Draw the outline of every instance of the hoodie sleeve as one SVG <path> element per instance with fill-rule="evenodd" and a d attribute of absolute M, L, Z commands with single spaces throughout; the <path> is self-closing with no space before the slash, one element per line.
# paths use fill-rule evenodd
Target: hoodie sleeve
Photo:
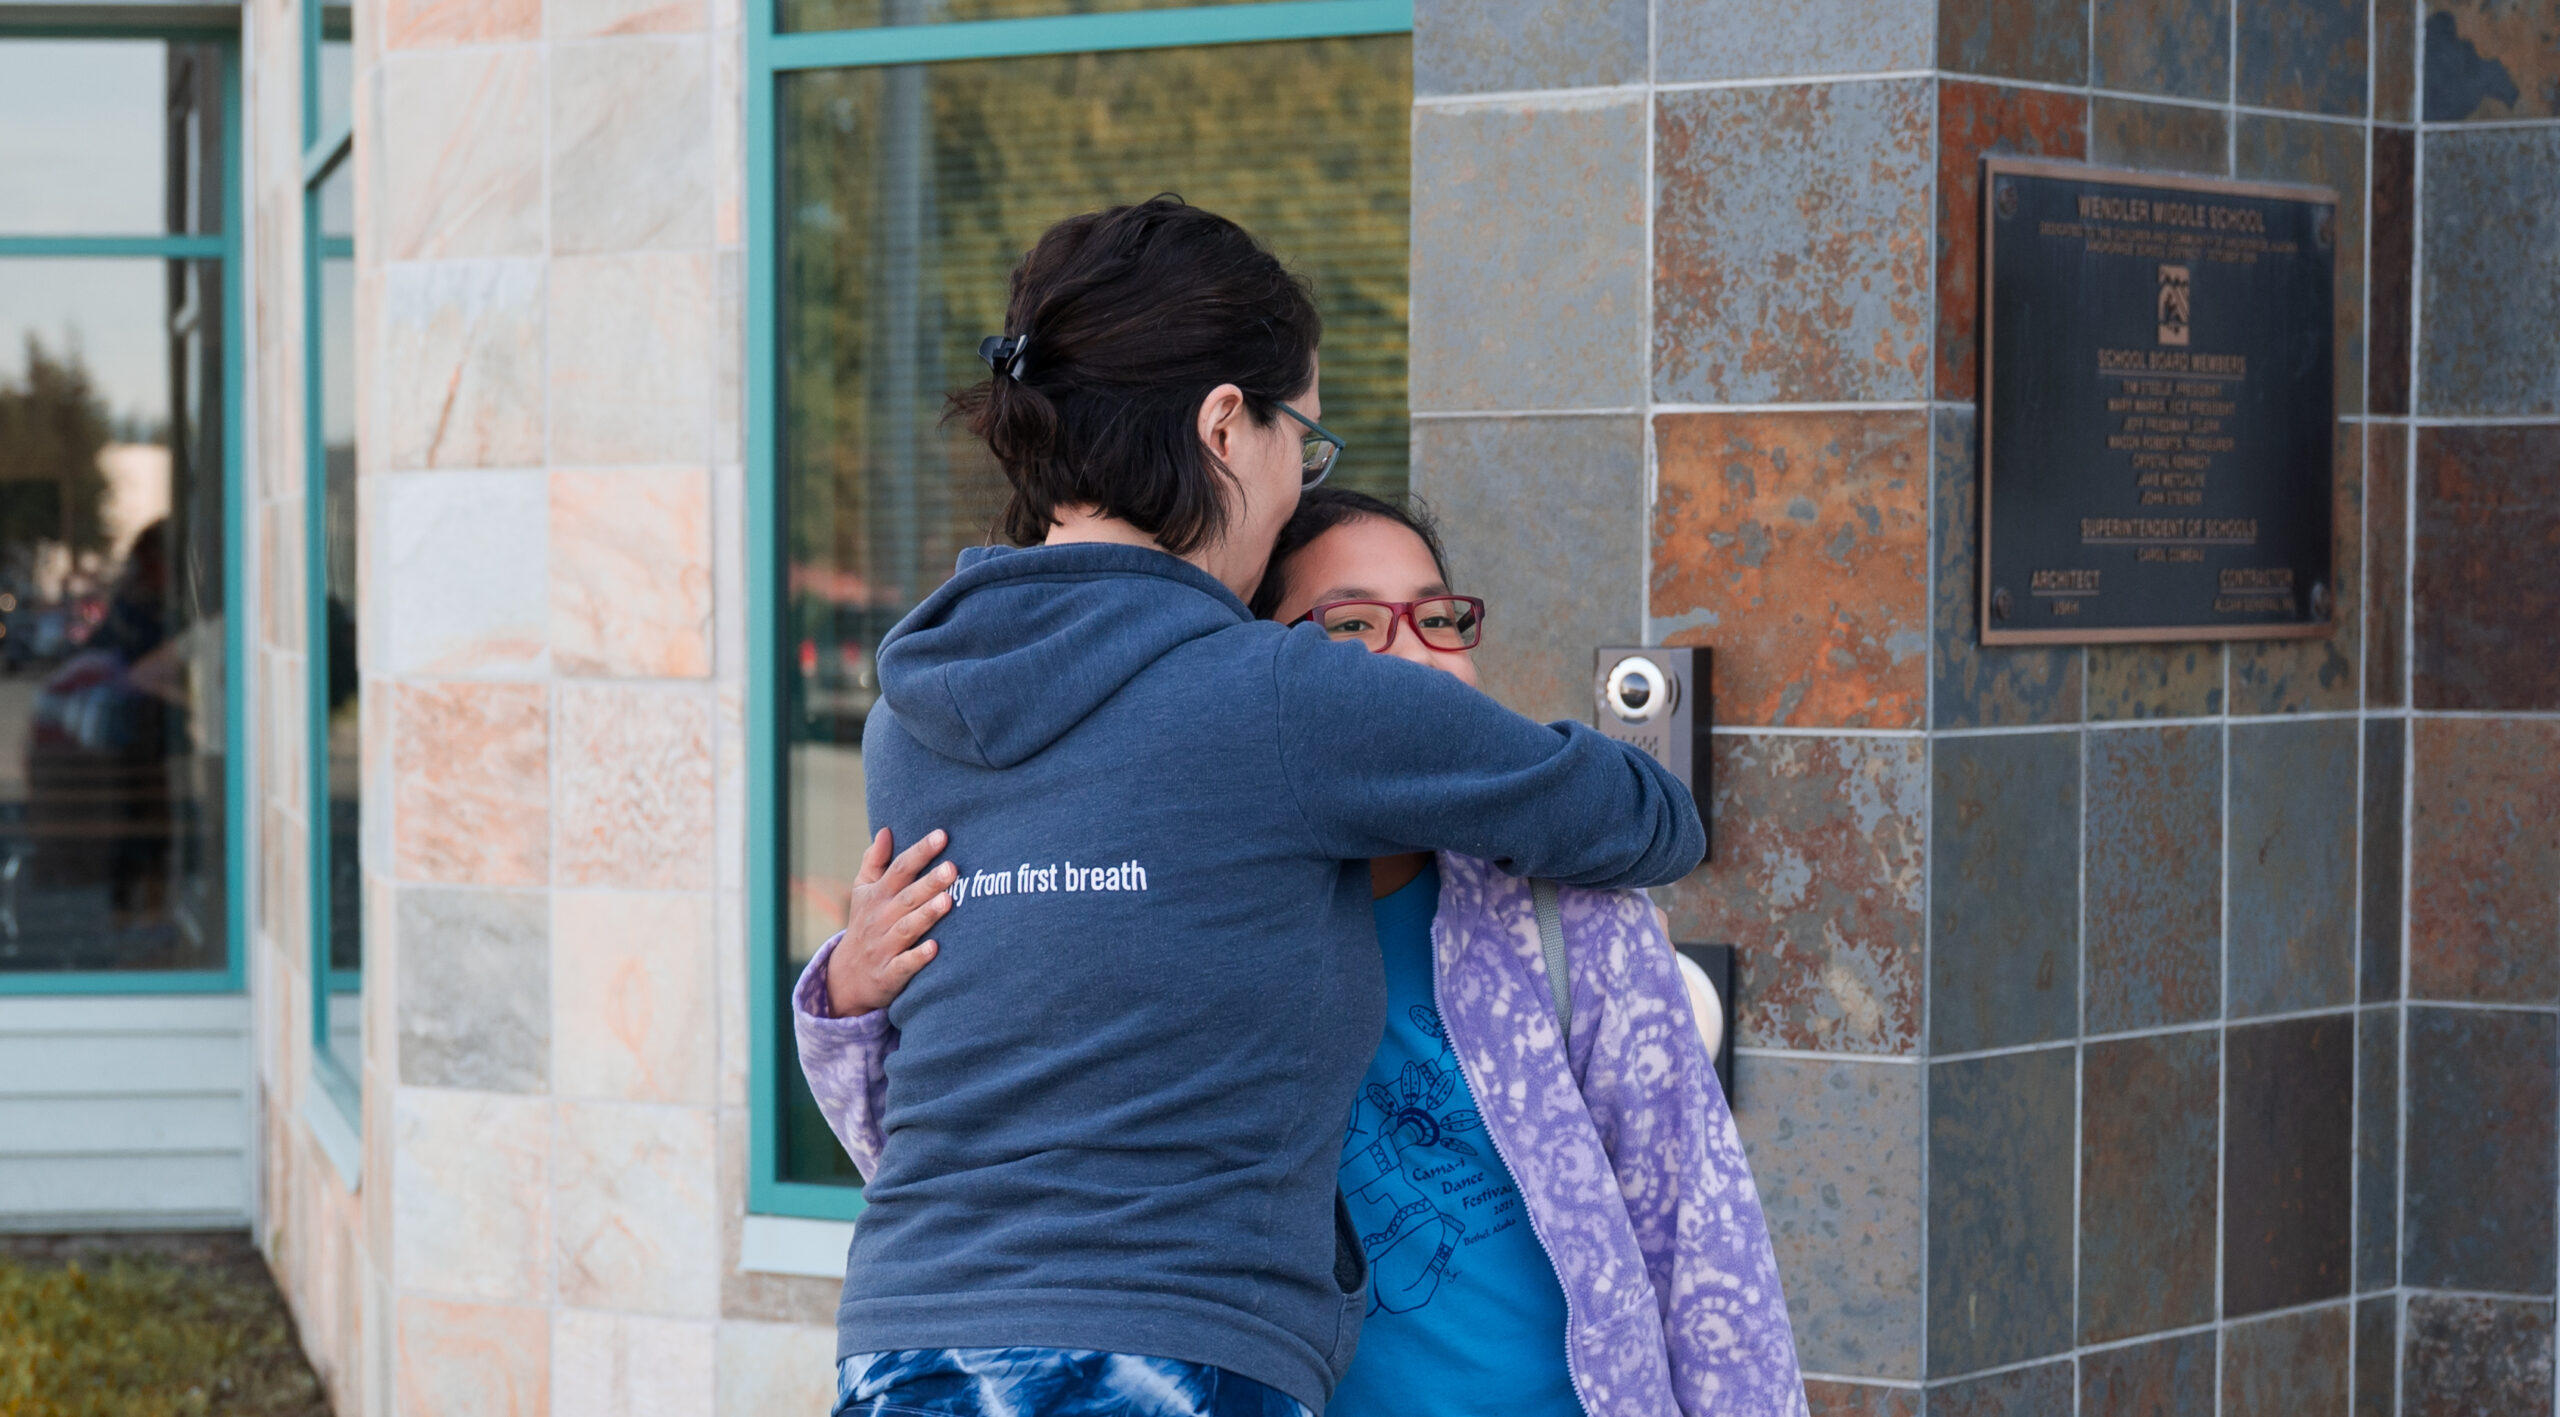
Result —
<path fill-rule="evenodd" d="M 796 1049 L 804 1073 L 826 1122 L 866 1180 L 876 1172 L 883 1144 L 881 1120 L 885 1102 L 885 1061 L 898 1047 L 899 1036 L 885 1008 L 845 1018 L 830 1017 L 822 1006 L 826 967 L 842 935 L 829 939 L 806 966 L 792 993 Z"/>
<path fill-rule="evenodd" d="M 1741 1141 L 1691 1012 L 1672 948 L 1646 899 L 1633 893 L 1566 892 L 1560 902 L 1575 1004 L 1569 1058 L 1636 1232 L 1663 1325 L 1673 1390 L 1684 1417 L 1730 1412 L 1799 1417 L 1806 1411 L 1802 1379 L 1774 1251 Z"/>
<path fill-rule="evenodd" d="M 1508 874 L 1549 878 L 1575 886 L 1612 888 L 1670 883 L 1688 874 L 1705 855 L 1705 834 L 1689 792 L 1655 759 L 1577 723 L 1537 724 L 1449 674 L 1332 641 L 1309 629 L 1279 638 L 1273 666 L 1280 768 L 1322 853 L 1354 860 L 1412 850 L 1446 850 L 1487 860 Z"/>

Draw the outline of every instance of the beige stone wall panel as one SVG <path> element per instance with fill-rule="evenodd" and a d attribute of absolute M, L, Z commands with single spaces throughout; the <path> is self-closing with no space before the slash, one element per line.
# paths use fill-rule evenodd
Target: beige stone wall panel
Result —
<path fill-rule="evenodd" d="M 719 1301 L 719 1233 L 716 1197 L 715 1122 L 709 1109 L 571 1102 L 556 1106 L 558 1152 L 553 1205 L 557 1220 L 557 1294 L 563 1304 L 678 1317 L 714 1317 Z"/>
<path fill-rule="evenodd" d="M 549 489 L 549 632 L 554 667 L 562 674 L 580 676 L 701 678 L 711 673 L 712 570 L 710 476 L 703 468 L 553 473 Z"/>
<path fill-rule="evenodd" d="M 482 45 L 539 38 L 542 27 L 541 0 L 388 0 L 382 12 L 383 46 L 386 50 L 413 50 L 465 45 Z"/>
<path fill-rule="evenodd" d="M 544 372 L 544 267 L 538 261 L 474 261 L 400 265 L 387 272 L 379 383 L 384 406 L 381 424 L 388 445 L 374 464 L 387 469 L 539 466 L 546 442 Z"/>
<path fill-rule="evenodd" d="M 559 41 L 702 31 L 709 22 L 709 8 L 705 0 L 552 0 L 547 15 L 552 40 Z"/>
<path fill-rule="evenodd" d="M 713 911 L 710 895 L 578 891 L 556 894 L 551 901 L 553 982 L 547 992 L 553 1011 L 550 1032 L 555 1057 L 552 1085 L 560 1097 L 712 1105 L 717 1064 Z"/>
<path fill-rule="evenodd" d="M 704 890 L 713 885 L 712 724 L 708 695 L 642 688 L 579 686 L 560 690 L 559 879 L 565 885 Z"/>
<path fill-rule="evenodd" d="M 834 1402 L 834 1361 L 835 1333 L 832 1326 L 733 1322 L 724 1324 L 719 1334 L 717 1390 L 714 1411 L 718 1417 L 759 1417 L 774 1413 L 816 1413 L 828 1410 Z"/>
<path fill-rule="evenodd" d="M 395 872 L 405 880 L 462 884 L 537 886 L 549 876 L 549 719 L 547 691 L 539 685 L 433 684 L 393 686 Z"/>
<path fill-rule="evenodd" d="M 544 244 L 542 193 L 543 69 L 538 52 L 525 49 L 475 49 L 443 53 L 397 56 L 384 64 L 381 109 L 386 131 L 379 146 L 383 199 L 382 256 L 390 261 L 538 255 Z"/>
<path fill-rule="evenodd" d="M 555 1314 L 551 1347 L 554 1400 L 551 1417 L 700 1417 L 713 1411 L 717 1335 L 713 1323 L 567 1310 Z"/>
<path fill-rule="evenodd" d="M 409 1087 L 398 1092 L 389 1122 L 397 1131 L 392 1183 L 394 1269 L 403 1290 L 473 1300 L 538 1303 L 549 1297 L 553 1165 L 551 1107 L 542 1100 Z"/>
<path fill-rule="evenodd" d="M 549 1323 L 543 1309 L 454 1303 L 410 1297 L 399 1300 L 397 1350 L 399 1372 L 396 1382 L 400 1417 L 544 1417 L 550 1410 Z"/>
<path fill-rule="evenodd" d="M 540 472 L 472 472 L 398 476 L 376 481 L 386 576 L 374 579 L 372 600 L 386 629 L 371 657 L 392 673 L 513 677 L 540 669 L 548 643 L 545 612 L 548 505 L 544 477 Z"/>
<path fill-rule="evenodd" d="M 723 1317 L 722 1413 L 804 1410 L 787 1406 L 767 1408 L 732 1406 L 731 1394 L 755 1393 L 805 1393 L 814 1381 L 832 1374 L 833 1322 L 843 1285 L 836 1279 L 749 1272 L 740 1268 L 747 1193 L 747 1159 L 750 1131 L 749 1114 L 741 1107 L 724 1107 L 718 1114 L 718 1168 L 721 1231 L 720 1270 L 720 1312 Z M 734 1372 L 730 1335 L 762 1327 L 739 1320 L 763 1321 L 794 1333 L 825 1333 L 827 1345 L 816 1371 L 741 1374 Z M 770 1343 L 787 1349 L 795 1340 L 779 1337 L 749 1340 L 743 1346 L 762 1353 Z M 804 1409 L 814 1412 L 827 1410 L 820 1404 Z"/>
<path fill-rule="evenodd" d="M 549 301 L 551 452 L 555 465 L 589 466 L 697 464 L 709 462 L 714 302 L 710 256 L 706 253 L 649 253 L 556 259 L 551 265 Z"/>
<path fill-rule="evenodd" d="M 558 46 L 552 53 L 550 93 L 551 243 L 558 254 L 702 247 L 714 232 L 711 189 L 710 55 L 699 37 L 629 39 Z"/>

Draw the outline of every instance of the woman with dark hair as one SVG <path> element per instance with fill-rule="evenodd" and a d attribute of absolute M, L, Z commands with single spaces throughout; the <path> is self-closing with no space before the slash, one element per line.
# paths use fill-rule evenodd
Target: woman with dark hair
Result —
<path fill-rule="evenodd" d="M 1370 861 L 1370 896 L 1388 989 L 1387 1026 L 1348 1119 L 1337 1176 L 1372 1270 L 1370 1304 L 1357 1354 L 1328 1405 L 1328 1417 L 1535 1417 L 1801 1416 L 1804 1400 L 1782 1288 L 1745 1157 L 1661 916 L 1638 892 L 1557 889 L 1541 908 L 1542 890 L 1457 853 L 1409 852 Z M 1436 530 L 1418 509 L 1343 489 L 1310 490 L 1282 531 L 1252 606 L 1258 618 L 1301 624 L 1474 684 L 1473 652 L 1486 630 L 1482 603 L 1454 593 Z M 865 858 L 848 927 L 823 974 L 804 979 L 796 1013 L 803 1067 L 858 1168 L 876 1166 L 882 1140 L 870 1087 L 893 1030 L 839 1047 L 818 1009 L 827 999 L 868 1000 L 930 961 L 951 897 L 917 890 L 918 852 L 892 863 L 884 841 Z M 1544 955 L 1541 913 L 1553 924 L 1557 955 Z"/>
<path fill-rule="evenodd" d="M 1576 886 L 1621 887 L 1677 880 L 1703 856 L 1704 834 L 1686 790 L 1649 758 L 1577 725 L 1541 726 L 1428 668 L 1253 619 L 1247 606 L 1276 534 L 1341 446 L 1319 427 L 1318 318 L 1309 292 L 1239 226 L 1168 197 L 1060 222 L 1016 269 L 1005 332 L 982 347 L 993 377 L 955 403 L 1012 484 L 1007 547 L 979 548 L 884 640 L 863 751 L 872 820 L 897 839 L 950 848 L 921 886 L 949 894 L 939 962 L 891 1002 L 830 998 L 840 1042 L 896 1028 L 879 1080 L 882 1146 L 851 1252 L 838 1322 L 845 1412 L 1256 1414 L 1322 1409 L 1349 1359 L 1368 1300 L 1360 1240 L 1335 1189 L 1343 1112 L 1381 1035 L 1386 994 L 1367 897 L 1370 858 L 1442 848 Z"/>

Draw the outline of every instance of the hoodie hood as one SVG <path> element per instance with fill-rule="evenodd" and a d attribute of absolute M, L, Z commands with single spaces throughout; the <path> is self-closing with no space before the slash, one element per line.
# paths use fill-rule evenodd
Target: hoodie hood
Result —
<path fill-rule="evenodd" d="M 916 741 L 939 755 L 978 767 L 1005 769 L 1025 762 L 1068 733 L 1148 666 L 1184 643 L 1251 621 L 1249 608 L 1220 582 L 1190 564 L 1159 550 L 1111 544 L 1078 544 L 1058 547 L 976 547 L 961 552 L 956 573 L 883 638 L 877 658 L 882 700 Z"/>

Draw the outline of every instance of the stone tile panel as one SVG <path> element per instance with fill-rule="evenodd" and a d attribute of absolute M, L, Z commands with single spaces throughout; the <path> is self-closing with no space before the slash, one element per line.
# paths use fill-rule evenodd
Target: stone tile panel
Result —
<path fill-rule="evenodd" d="M 557 1011 L 549 1029 L 556 1042 L 556 1094 L 565 1097 L 710 1105 L 714 1100 L 715 1025 L 705 1001 L 714 996 L 714 926 L 710 895 L 585 891 L 556 893 L 550 900 L 556 976 L 548 993 Z"/>
<path fill-rule="evenodd" d="M 387 0 L 382 12 L 382 48 L 387 51 L 469 45 L 485 45 L 538 39 L 542 31 L 542 0 Z"/>
<path fill-rule="evenodd" d="M 2209 725 L 2092 732 L 2086 745 L 2085 1027 L 2095 1035 L 2209 1020 L 2221 1014 L 2222 808 L 2221 734 Z"/>
<path fill-rule="evenodd" d="M 2080 1362 L 2079 1417 L 2215 1417 L 2216 1339 L 2213 1333 L 2198 1333 L 2086 1354 Z"/>
<path fill-rule="evenodd" d="M 2223 1314 L 2235 1318 L 2345 1296 L 2350 1286 L 2354 1125 L 2355 1021 L 2351 1014 L 2336 1014 L 2229 1028 L 2226 1035 L 2224 1150 Z"/>
<path fill-rule="evenodd" d="M 2087 649 L 2087 715 L 2090 722 L 2125 721 L 2218 715 L 2223 712 L 2227 674 L 2224 645 L 2217 643 L 2093 645 Z"/>
<path fill-rule="evenodd" d="M 557 1283 L 559 1298 L 568 1305 L 677 1317 L 710 1318 L 718 1316 L 720 1231 L 716 1212 L 715 1123 L 710 1110 L 606 1103 L 559 1104 L 553 1206 L 557 1219 Z"/>
<path fill-rule="evenodd" d="M 2079 1339 L 2084 1343 L 2100 1343 L 2211 1321 L 2215 1315 L 2215 1260 L 2221 1084 L 2220 1037 L 2210 1029 L 2088 1044 L 2083 1062 L 2080 1155 Z"/>
<path fill-rule="evenodd" d="M 1650 604 L 1652 632 L 1668 644 L 1709 643 L 1716 649 L 1716 705 L 1719 722 L 1740 725 L 1921 728 L 1927 696 L 1929 422 L 1920 412 L 1665 415 L 1656 421 L 1657 475 Z"/>
<path fill-rule="evenodd" d="M 1927 387 L 1929 328 L 1927 309 L 1932 82 L 1912 79 L 1671 92 L 1656 99 L 1653 330 L 1654 396 L 1664 402 L 1846 401 L 1920 398 Z M 1414 323 L 1425 327 L 1418 297 Z"/>
<path fill-rule="evenodd" d="M 2228 898 L 2226 912 L 2228 1013 L 2240 1017 L 2343 1005 L 2355 999 L 2358 947 L 2355 931 L 2358 723 L 2349 719 L 2328 719 L 2302 723 L 2235 725 L 2229 730 Z"/>
<path fill-rule="evenodd" d="M 2554 1337 L 2553 1304 L 2510 1299 L 2414 1294 L 2408 1297 L 2405 1373 L 2400 1412 L 2407 1417 L 2460 1417 L 2474 1413 L 2538 1413 L 2550 1410 L 2554 1402 Z"/>
<path fill-rule="evenodd" d="M 2400 1037 L 2399 1013 L 2387 1008 L 2360 1011 L 2357 1028 L 2355 1287 L 2359 1294 L 2393 1287 L 2398 1279 Z"/>
<path fill-rule="evenodd" d="M 2415 800 L 2410 829 L 2409 991 L 2412 998 L 2548 1004 L 2560 997 L 2560 839 L 2560 780 L 2551 769 L 2560 759 L 2560 723 L 2547 720 L 2423 719 L 2413 722 Z"/>
<path fill-rule="evenodd" d="M 405 1417 L 477 1417 L 481 1414 L 502 1413 L 537 1417 L 550 1411 L 549 1323 L 543 1309 L 446 1302 L 406 1295 L 397 1301 L 397 1409 Z"/>
<path fill-rule="evenodd" d="M 2367 113 L 2369 52 L 2368 5 L 2365 0 L 2237 0 L 2234 100 L 2241 105 L 2359 118 Z"/>
<path fill-rule="evenodd" d="M 1989 154 L 2079 158 L 2087 153 L 2088 111 L 2086 98 L 2076 95 L 1947 79 L 1940 82 L 1937 113 L 1935 395 L 1940 400 L 1971 401 L 1978 397 L 1980 342 L 1978 333 L 1981 211 L 1980 160 Z"/>
<path fill-rule="evenodd" d="M 1419 0 L 1413 14 L 1413 92 L 1418 96 L 1596 87 L 1642 81 L 1647 74 L 1648 6 L 1643 0 L 1605 0 L 1596 4 L 1567 0 Z"/>
<path fill-rule="evenodd" d="M 1645 319 L 1644 100 L 1612 96 L 1528 104 L 1510 101 L 1415 111 L 1413 157 L 1410 404 L 1417 411 L 1626 407 L 1642 401 Z"/>
<path fill-rule="evenodd" d="M 714 824 L 711 702 L 705 695 L 632 687 L 564 687 L 559 706 L 561 753 L 559 822 L 560 876 L 563 884 L 709 891 L 714 885 Z"/>
<path fill-rule="evenodd" d="M 639 35 L 691 32 L 704 29 L 710 22 L 709 7 L 701 0 L 549 0 L 546 16 L 550 36 L 554 41 L 609 38 Z"/>
<path fill-rule="evenodd" d="M 710 450 L 714 297 L 710 254 L 697 252 L 555 258 L 550 267 L 550 386 L 553 462 L 570 466 L 707 464 Z"/>
<path fill-rule="evenodd" d="M 521 1093 L 541 1093 L 549 1087 L 551 949 L 540 893 L 410 887 L 396 892 L 395 921 L 400 1082 L 404 1084 Z"/>
<path fill-rule="evenodd" d="M 2102 88 L 2221 102 L 2228 98 L 2230 77 L 2232 0 L 2094 0 L 2092 84 Z"/>
<path fill-rule="evenodd" d="M 548 487 L 548 626 L 554 667 L 572 676 L 703 678 L 712 673 L 712 503 L 709 472 L 701 468 L 554 473 Z"/>
<path fill-rule="evenodd" d="M 2413 706 L 2422 709 L 2549 711 L 2560 708 L 2560 657 L 2551 653 L 2551 610 L 2560 603 L 2560 463 L 2560 426 L 2476 426 L 2422 427 L 2417 435 L 2415 560 L 2413 568 Z"/>
<path fill-rule="evenodd" d="M 1809 1378 L 1804 1385 L 1810 1417 L 1921 1417 L 1923 1397 L 1919 1390 L 1868 1385 Z"/>
<path fill-rule="evenodd" d="M 778 1413 L 816 1413 L 830 1411 L 835 1400 L 835 1331 L 833 1326 L 747 1322 L 730 1319 L 717 1326 L 718 1362 L 716 1417 L 762 1417 Z"/>
<path fill-rule="evenodd" d="M 573 253 L 697 247 L 710 244 L 713 227 L 709 49 L 700 39 L 650 37 L 556 47 L 551 58 L 549 143 L 551 240 L 554 252 Z"/>
<path fill-rule="evenodd" d="M 2409 1109 L 2406 1126 L 2401 1282 L 2408 1286 L 2537 1295 L 2552 1294 L 2555 1250 L 2555 1102 L 2560 1102 L 2554 1016 L 2549 1013 L 2411 1007 L 2407 1019 Z"/>
<path fill-rule="evenodd" d="M 2406 415 L 2410 410 L 2412 299 L 2417 214 L 2415 204 L 2416 135 L 2408 129 L 2377 125 L 2372 129 L 2370 161 L 2371 241 L 2368 278 L 2369 331 L 2366 409 L 2376 416 Z M 2384 4 L 2378 10 L 2403 8 Z"/>
<path fill-rule="evenodd" d="M 1985 646 L 1980 643 L 1979 530 L 1977 418 L 1970 406 L 1933 410 L 1932 462 L 1934 475 L 1932 629 L 1935 647 L 1930 705 L 1936 728 L 1961 728 L 2072 723 L 2079 718 L 2083 696 L 2084 653 L 2077 647 Z"/>
<path fill-rule="evenodd" d="M 549 1417 L 653 1417 L 711 1413 L 714 1402 L 717 1325 L 706 1321 L 685 1321 L 571 1309 L 556 1311 L 552 1320 L 553 1402 Z"/>
<path fill-rule="evenodd" d="M 2363 438 L 2357 425 L 2342 423 L 2335 426 L 2333 448 L 2331 585 L 2335 600 L 2331 631 L 2309 638 L 2234 642 L 2229 649 L 2229 693 L 2232 713 L 2253 715 L 2352 711 L 2361 704 L 2360 650 L 2363 626 L 2362 501 Z"/>
<path fill-rule="evenodd" d="M 386 273 L 381 356 L 384 374 L 375 384 L 383 408 L 381 465 L 385 470 L 526 467 L 542 463 L 546 448 L 544 274 L 540 261 L 475 261 L 393 265 Z"/>
<path fill-rule="evenodd" d="M 1646 643 L 1640 578 L 1645 548 L 1647 481 L 1643 425 L 1635 416 L 1561 418 L 1429 419 L 1414 424 L 1412 486 L 1439 520 L 1458 589 L 1487 599 L 1492 630 L 1474 659 L 1483 688 L 1514 709 L 1545 721 L 1590 719 L 1593 703 L 1591 650 L 1598 645 Z"/>
<path fill-rule="evenodd" d="M 2337 323 L 2335 345 L 2335 410 L 2340 416 L 2361 413 L 2365 407 L 2365 291 L 2366 227 L 2365 204 L 2355 197 L 2366 190 L 2365 126 L 2243 114 L 2236 119 L 2234 171 L 2235 177 L 2321 185 L 2338 193 L 2338 240 L 2334 268 Z M 2315 9 L 2337 0 L 2302 0 Z M 2363 9 L 2360 3 L 2354 9 L 2360 25 Z M 2359 86 L 2364 67 L 2357 65 Z"/>
<path fill-rule="evenodd" d="M 2224 1329 L 2221 1417 L 2342 1417 L 2348 1410 L 2350 1382 L 2349 1308 L 2340 1305 L 2272 1317 Z"/>
<path fill-rule="evenodd" d="M 1656 8 L 1655 79 L 1660 82 L 1869 73 L 1929 68 L 1935 31 L 1935 6 L 1922 0 L 1806 0 L 1789 11 L 1783 24 L 1771 24 L 1768 10 L 1747 0 L 1663 0 Z"/>
<path fill-rule="evenodd" d="M 1934 1373 L 1961 1374 L 2062 1352 L 2072 1345 L 2075 1051 L 2066 1047 L 1931 1065 L 1928 1226 L 1928 1364 Z"/>
<path fill-rule="evenodd" d="M 750 1146 L 748 1114 L 743 1107 L 725 1106 L 717 1113 L 721 1224 L 720 1303 L 724 1334 L 744 1319 L 791 1326 L 823 1325 L 828 1347 L 819 1368 L 829 1381 L 827 1400 L 808 1410 L 827 1413 L 833 1404 L 832 1365 L 835 1313 L 842 1294 L 842 1279 L 743 1271 L 741 1267 L 744 1217 L 748 1206 L 746 1169 Z"/>
<path fill-rule="evenodd" d="M 398 139 L 370 149 L 379 165 L 374 197 L 384 255 L 391 261 L 540 255 L 544 248 L 542 133 L 543 66 L 537 53 L 528 49 L 474 49 L 388 58 L 379 71 L 381 121 Z M 403 0 L 392 0 L 389 23 L 396 28 Z"/>
<path fill-rule="evenodd" d="M 2073 1410 L 2074 1364 L 2066 1360 L 1931 1387 L 1928 1392 L 1929 1417 L 2039 1417 Z"/>
<path fill-rule="evenodd" d="M 2513 120 L 2560 116 L 2560 8 L 2539 0 L 2427 0 L 2423 47 L 2427 122 Z"/>
<path fill-rule="evenodd" d="M 2092 100 L 2089 160 L 2098 164 L 2213 176 L 2225 175 L 2229 167 L 2228 117 L 2224 109 L 2149 103 L 2101 96 Z"/>
<path fill-rule="evenodd" d="M 2089 70 L 2089 12 L 2086 0 L 1946 0 L 1939 7 L 1938 67 L 1960 73 L 2073 85 L 2086 82 Z"/>
<path fill-rule="evenodd" d="M 2361 1301 L 2355 1307 L 2354 1417 L 2394 1417 L 2397 1409 L 2399 1321 L 2397 1297 L 2387 1295 Z"/>
<path fill-rule="evenodd" d="M 540 1099 L 405 1087 L 396 1094 L 389 1124 L 394 1130 L 392 1269 L 404 1289 L 460 1299 L 539 1303 L 549 1298 L 553 1177 L 551 1107 Z"/>
<path fill-rule="evenodd" d="M 1921 1077 L 1916 1066 L 1855 1061 L 1754 1057 L 1747 1061 L 1752 1103 L 1736 1114 L 1785 1284 L 1800 1361 L 1807 1369 L 1828 1374 L 1910 1380 L 1921 1374 Z M 1844 1393 L 1839 1411 L 1867 1411 Z"/>
<path fill-rule="evenodd" d="M 548 882 L 550 815 L 547 690 L 537 685 L 445 683 L 391 685 L 394 752 L 394 871 L 408 881 L 491 886 L 541 886 Z"/>
<path fill-rule="evenodd" d="M 1714 741 L 1714 814 L 1719 836 L 1717 858 L 1674 887 L 1657 892 L 1680 939 L 1734 943 L 1739 950 L 1737 1041 L 1746 1045 L 1848 1053 L 1910 1053 L 1918 1050 L 1921 1012 L 1926 747 L 1919 739 L 1786 736 L 1718 736 Z"/>
<path fill-rule="evenodd" d="M 368 588 L 385 611 L 374 619 L 388 631 L 367 644 L 369 667 L 378 673 L 519 678 L 541 672 L 548 637 L 542 614 L 547 528 L 543 475 L 537 471 L 468 471 L 374 478 L 367 491 L 378 496 L 368 556 L 377 572 Z"/>
<path fill-rule="evenodd" d="M 2400 424 L 2377 423 L 2366 425 L 2365 571 L 2367 588 L 2364 641 L 2366 669 L 2365 707 L 2398 708 L 2407 704 L 2409 583 L 2408 504 L 2411 430 Z"/>
<path fill-rule="evenodd" d="M 2424 180 L 2420 201 L 2420 302 L 2427 315 L 2419 332 L 2417 407 L 2421 414 L 2492 417 L 2560 415 L 2560 362 L 2550 358 L 2550 331 L 2560 326 L 2560 221 L 2552 220 L 2546 195 L 2560 188 L 2560 124 L 2483 131 L 2430 133 L 2425 139 Z M 2428 102 L 2437 101 L 2431 57 Z"/>
<path fill-rule="evenodd" d="M 2390 2 L 2375 4 L 2372 24 L 2373 66 L 2372 117 L 2380 122 L 2405 124 L 2414 121 L 2415 84 L 2418 59 L 2418 29 L 2417 6 Z"/>
<path fill-rule="evenodd" d="M 2079 734 L 2055 733 L 1938 739 L 1935 746 L 1930 841 L 1930 1045 L 1933 1052 L 1969 1051 L 2073 1037 L 2078 1027 L 2079 828 L 2081 773 Z"/>
<path fill-rule="evenodd" d="M 2400 997 L 2403 932 L 2405 812 L 2406 720 L 2376 717 L 2365 722 L 2361 904 L 2358 997 L 2364 1003 L 2386 1002 Z"/>

